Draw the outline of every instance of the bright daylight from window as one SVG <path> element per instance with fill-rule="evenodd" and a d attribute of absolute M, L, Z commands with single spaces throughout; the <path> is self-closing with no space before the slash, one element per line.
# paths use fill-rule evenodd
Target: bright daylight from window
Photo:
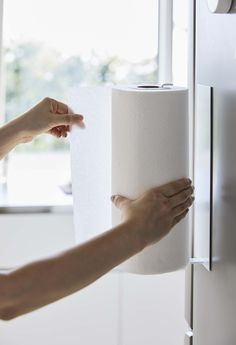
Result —
<path fill-rule="evenodd" d="M 156 83 L 157 79 L 158 8 L 156 0 L 85 0 L 42 0 L 38 1 L 26 0 L 6 0 L 4 6 L 4 54 L 6 98 L 6 121 L 24 112 L 46 96 L 52 97 L 66 102 L 71 88 L 80 85 L 115 84 L 120 83 Z M 40 197 L 45 198 L 45 190 L 49 193 L 51 184 L 61 185 L 70 179 L 69 144 L 67 140 L 58 140 L 44 134 L 31 143 L 22 145 L 9 155 L 7 166 L 9 187 L 13 194 L 19 187 L 19 181 L 34 181 L 31 191 L 32 195 L 36 195 L 37 202 L 43 202 Z"/>

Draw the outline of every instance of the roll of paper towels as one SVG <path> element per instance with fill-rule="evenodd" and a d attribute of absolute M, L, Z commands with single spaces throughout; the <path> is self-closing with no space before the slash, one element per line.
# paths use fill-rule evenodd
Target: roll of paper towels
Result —
<path fill-rule="evenodd" d="M 120 223 L 120 211 L 111 205 L 110 198 L 111 194 L 121 194 L 132 198 L 136 198 L 149 188 L 189 175 L 188 162 L 188 93 L 187 89 L 176 87 L 144 88 L 143 87 L 125 87 L 110 88 L 100 87 L 78 87 L 72 93 L 70 99 L 70 105 L 76 112 L 84 114 L 85 118 L 86 129 L 84 130 L 74 127 L 71 134 L 71 156 L 74 220 L 77 244 L 83 242 Z M 119 266 L 120 270 L 141 274 L 155 274 L 169 272 L 182 268 L 187 264 L 189 256 L 188 225 L 187 217 L 179 223 L 166 237 L 156 244 L 145 249 Z"/>
<path fill-rule="evenodd" d="M 132 198 L 136 198 L 151 187 L 158 186 L 176 179 L 189 176 L 189 138 L 188 131 L 189 127 L 188 120 L 188 89 L 177 87 L 144 87 L 129 87 L 113 88 L 112 93 L 112 194 L 119 194 Z M 189 259 L 189 222 L 187 217 L 178 224 L 167 236 L 157 243 L 148 247 L 119 266 L 124 271 L 142 274 L 159 274 L 177 270 L 186 266 Z M 114 226 L 120 223 L 120 212 L 113 206 L 112 213 L 112 222 Z"/>

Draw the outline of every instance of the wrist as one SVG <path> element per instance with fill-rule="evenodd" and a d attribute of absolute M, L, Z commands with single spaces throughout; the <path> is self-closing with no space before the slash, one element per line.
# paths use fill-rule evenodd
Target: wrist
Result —
<path fill-rule="evenodd" d="M 17 118 L 9 123 L 9 127 L 10 125 L 13 131 L 14 131 L 17 144 L 25 143 L 30 141 L 34 138 L 33 137 L 30 133 L 30 132 L 27 128 L 27 120 L 25 116 L 26 115 L 22 115 Z"/>
<path fill-rule="evenodd" d="M 15 120 L 13 120 L 1 127 L 1 133 L 2 131 L 1 137 L 7 141 L 8 145 L 14 146 L 21 143 L 22 135 L 23 135 L 17 124 Z"/>
<path fill-rule="evenodd" d="M 123 226 L 126 232 L 127 236 L 127 241 L 131 242 L 129 243 L 134 243 L 137 253 L 138 252 L 142 251 L 146 246 L 146 242 L 145 237 L 143 234 L 143 232 L 140 227 L 137 221 L 131 220 L 127 220 L 120 224 Z"/>

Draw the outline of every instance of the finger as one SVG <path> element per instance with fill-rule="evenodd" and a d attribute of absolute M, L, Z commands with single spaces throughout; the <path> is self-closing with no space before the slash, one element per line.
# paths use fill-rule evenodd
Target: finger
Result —
<path fill-rule="evenodd" d="M 65 126 L 69 126 L 75 124 L 82 124 L 83 122 L 83 116 L 80 114 L 56 114 L 54 117 L 54 125 L 56 126 L 60 126 L 64 125 Z"/>
<path fill-rule="evenodd" d="M 170 197 L 169 201 L 171 206 L 174 207 L 175 207 L 182 204 L 183 203 L 193 194 L 194 189 L 191 185 L 189 188 L 185 189 L 185 190 L 178 193 L 171 197 Z"/>
<path fill-rule="evenodd" d="M 67 136 L 67 132 L 65 128 L 63 128 L 61 132 L 62 135 L 65 139 Z"/>
<path fill-rule="evenodd" d="M 184 218 L 186 218 L 184 217 L 188 214 L 189 210 L 190 209 L 186 209 L 183 213 L 174 218 L 172 225 L 172 227 L 178 223 Z"/>
<path fill-rule="evenodd" d="M 46 101 L 49 102 L 50 106 L 50 110 L 52 113 L 67 114 L 69 109 L 67 105 L 61 102 L 54 99 L 48 97 L 47 99 L 46 97 Z"/>
<path fill-rule="evenodd" d="M 57 128 L 56 127 L 52 128 L 49 132 L 51 134 L 52 134 L 58 138 L 60 138 L 62 134 L 60 130 Z"/>
<path fill-rule="evenodd" d="M 65 132 L 61 132 L 61 137 L 66 138 L 67 137 L 67 133 Z"/>
<path fill-rule="evenodd" d="M 49 134 L 53 136 L 58 137 L 58 134 L 53 131 L 49 130 L 51 131 L 48 131 L 48 135 Z"/>
<path fill-rule="evenodd" d="M 58 134 L 58 130 L 55 128 L 50 129 L 47 133 L 48 133 L 52 135 L 57 136 Z"/>
<path fill-rule="evenodd" d="M 61 137 L 67 137 L 67 132 L 61 128 L 59 127 L 55 127 L 53 128 L 46 133 L 48 133 L 58 138 Z"/>
<path fill-rule="evenodd" d="M 112 197 L 111 195 L 111 200 L 117 208 L 121 209 L 122 208 L 126 205 L 132 201 L 133 200 L 127 199 L 129 198 L 119 195 L 113 195 Z"/>
<path fill-rule="evenodd" d="M 69 109 L 67 105 L 59 101 L 55 101 L 57 102 L 57 113 L 62 114 L 69 113 Z"/>
<path fill-rule="evenodd" d="M 56 126 L 57 129 L 61 131 L 67 130 L 66 129 L 67 126 L 63 125 L 62 125 L 60 126 Z"/>
<path fill-rule="evenodd" d="M 174 181 L 171 182 L 157 188 L 157 191 L 160 192 L 167 197 L 170 197 L 176 194 L 189 187 L 190 186 L 192 181 L 190 179 L 186 178 L 184 178 Z"/>
<path fill-rule="evenodd" d="M 61 137 L 66 137 L 67 135 L 66 131 L 63 129 L 59 129 L 59 133 L 61 134 Z"/>
<path fill-rule="evenodd" d="M 64 134 L 67 134 L 67 127 L 69 126 L 58 126 L 56 127 L 60 132 L 64 137 Z"/>
<path fill-rule="evenodd" d="M 181 214 L 188 208 L 192 205 L 194 201 L 194 197 L 191 197 L 186 200 L 188 201 L 186 201 L 182 204 L 172 209 L 173 216 L 175 217 Z"/>

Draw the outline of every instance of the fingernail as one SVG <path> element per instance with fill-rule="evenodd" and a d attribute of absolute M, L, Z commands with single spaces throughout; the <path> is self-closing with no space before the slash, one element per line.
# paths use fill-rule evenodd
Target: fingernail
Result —
<path fill-rule="evenodd" d="M 83 115 L 79 114 L 75 114 L 74 116 L 76 116 L 79 120 L 83 120 L 84 119 Z"/>
<path fill-rule="evenodd" d="M 110 198 L 113 203 L 115 199 L 115 195 L 112 195 Z"/>

